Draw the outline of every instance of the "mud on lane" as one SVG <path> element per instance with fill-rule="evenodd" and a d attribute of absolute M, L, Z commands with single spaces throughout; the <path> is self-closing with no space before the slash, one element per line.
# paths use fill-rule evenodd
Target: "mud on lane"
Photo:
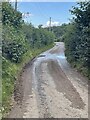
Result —
<path fill-rule="evenodd" d="M 20 115 L 18 115 L 18 119 L 19 117 L 26 118 L 88 118 L 88 80 L 82 76 L 76 71 L 72 69 L 68 63 L 64 54 L 64 50 L 65 50 L 63 41 L 58 43 L 56 43 L 55 47 L 43 53 L 36 58 L 33 63 L 32 66 L 28 66 L 28 69 L 25 70 L 22 76 L 23 76 L 23 84 L 22 84 L 24 92 L 22 103 L 20 106 L 20 110 L 18 108 L 18 113 L 20 111 Z M 10 118 L 15 117 L 16 119 L 17 114 L 13 115 L 17 109 L 13 109 L 11 113 L 10 114 Z M 30 93 L 29 91 L 30 89 Z"/>

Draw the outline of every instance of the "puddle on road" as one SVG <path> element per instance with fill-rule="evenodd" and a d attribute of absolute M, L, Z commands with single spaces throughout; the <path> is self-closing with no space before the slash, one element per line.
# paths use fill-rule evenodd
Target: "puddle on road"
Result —
<path fill-rule="evenodd" d="M 57 57 L 61 59 L 66 59 L 66 57 L 62 55 L 58 56 Z"/>
<path fill-rule="evenodd" d="M 37 57 L 45 57 L 47 55 L 40 55 Z"/>
<path fill-rule="evenodd" d="M 37 57 L 39 61 L 40 60 L 44 60 L 55 59 L 59 58 L 57 59 L 66 59 L 65 55 L 61 54 L 60 55 L 54 54 L 53 55 L 49 53 L 45 53 L 47 54 L 42 54 Z"/>

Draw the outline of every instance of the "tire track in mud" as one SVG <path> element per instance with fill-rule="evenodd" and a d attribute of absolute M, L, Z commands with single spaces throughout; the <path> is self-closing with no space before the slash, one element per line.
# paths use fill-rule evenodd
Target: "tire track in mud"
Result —
<path fill-rule="evenodd" d="M 73 75 L 74 73 L 71 68 L 69 70 L 68 68 L 68 64 L 64 61 L 66 61 L 64 54 L 64 48 L 63 43 L 57 43 L 57 45 L 53 48 L 48 51 L 44 52 L 46 53 L 41 54 L 35 59 L 34 60 L 31 68 L 31 65 L 28 65 L 22 75 L 21 79 L 23 83 L 22 85 L 24 94 L 23 100 L 23 104 L 21 106 L 20 111 L 18 107 L 11 113 L 11 118 L 16 117 L 21 118 L 23 115 L 23 118 L 87 118 L 88 114 L 88 105 L 87 98 L 88 92 L 86 88 L 84 87 L 86 83 L 84 84 L 80 84 L 83 83 L 81 80 L 83 78 L 79 77 L 81 82 L 77 82 L 76 78 L 79 76 L 77 74 Z M 71 78 L 70 76 L 71 74 Z M 73 77 L 73 81 L 72 79 Z M 21 113 L 21 117 L 20 115 Z"/>
<path fill-rule="evenodd" d="M 51 113 L 50 115 L 48 104 L 46 99 L 47 99 L 44 87 L 43 88 L 43 84 L 45 84 L 45 82 L 46 81 L 42 80 L 42 68 L 41 70 L 42 63 L 39 63 L 41 64 L 37 64 L 39 65 L 35 67 L 35 76 L 38 76 L 34 78 L 36 79 L 33 81 L 37 83 L 34 83 L 35 90 L 37 101 L 39 114 L 40 118 L 51 118 Z"/>
<path fill-rule="evenodd" d="M 54 81 L 56 84 L 58 92 L 59 91 L 63 93 L 64 93 L 65 97 L 69 99 L 72 103 L 72 105 L 71 106 L 75 108 L 82 109 L 84 109 L 85 105 L 82 99 L 79 94 L 70 81 L 69 79 L 68 81 L 68 79 L 64 73 L 61 69 L 57 62 L 52 60 L 53 61 L 49 61 L 48 64 L 49 73 L 52 75 L 53 79 L 56 79 Z M 52 70 L 53 68 L 53 72 Z"/>

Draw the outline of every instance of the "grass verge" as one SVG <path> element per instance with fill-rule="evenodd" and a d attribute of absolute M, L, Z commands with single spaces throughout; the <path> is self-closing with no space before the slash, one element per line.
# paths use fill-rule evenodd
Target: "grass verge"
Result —
<path fill-rule="evenodd" d="M 50 44 L 52 45 L 49 45 L 39 49 L 30 49 L 24 54 L 22 58 L 22 62 L 17 64 L 13 63 L 10 61 L 4 58 L 2 60 L 2 66 L 3 64 L 2 69 L 2 105 L 1 112 L 3 117 L 5 117 L 10 110 L 12 105 L 12 102 L 11 98 L 13 94 L 14 90 L 14 84 L 17 79 L 18 79 L 18 74 L 19 76 L 20 72 L 25 65 L 26 64 L 32 59 L 41 53 L 53 47 L 54 45 L 55 44 Z"/>
<path fill-rule="evenodd" d="M 67 60 L 70 64 L 72 68 L 74 68 L 79 72 L 90 80 L 90 69 L 85 66 L 82 65 L 80 61 L 79 62 L 71 60 L 72 59 L 70 55 L 69 57 L 66 53 L 67 59 Z"/>

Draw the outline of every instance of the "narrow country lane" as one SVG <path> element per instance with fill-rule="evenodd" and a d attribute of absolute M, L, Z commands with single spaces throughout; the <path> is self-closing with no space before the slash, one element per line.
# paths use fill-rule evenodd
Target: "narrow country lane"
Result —
<path fill-rule="evenodd" d="M 32 65 L 27 68 L 23 73 L 22 77 L 23 83 L 23 92 L 24 92 L 22 104 L 21 105 L 14 108 L 11 112 L 9 116 L 11 118 L 15 117 L 16 118 L 22 117 L 25 118 L 88 118 L 88 80 L 82 76 L 76 71 L 72 69 L 68 63 L 64 54 L 65 47 L 63 42 L 58 42 L 53 48 L 41 54 L 34 60 Z"/>

